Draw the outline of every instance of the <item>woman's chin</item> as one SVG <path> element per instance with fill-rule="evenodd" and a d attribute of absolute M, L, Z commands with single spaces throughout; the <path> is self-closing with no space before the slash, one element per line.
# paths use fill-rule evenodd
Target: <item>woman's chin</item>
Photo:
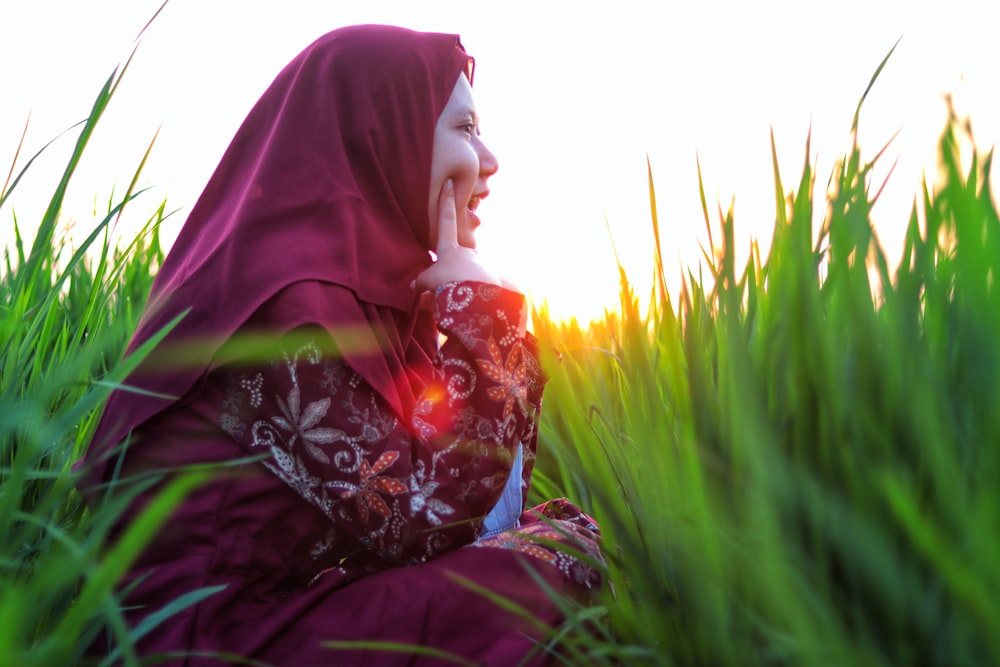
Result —
<path fill-rule="evenodd" d="M 476 240 L 475 235 L 477 230 L 481 224 L 481 220 L 472 212 L 467 210 L 465 220 L 459 220 L 458 239 L 459 245 L 472 249 L 476 249 Z"/>

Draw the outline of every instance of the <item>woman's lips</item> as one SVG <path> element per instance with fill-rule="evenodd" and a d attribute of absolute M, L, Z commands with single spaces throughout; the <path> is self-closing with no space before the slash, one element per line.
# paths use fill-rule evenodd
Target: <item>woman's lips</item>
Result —
<path fill-rule="evenodd" d="M 467 212 L 470 218 L 473 222 L 477 228 L 481 223 L 481 221 L 475 213 L 483 199 L 489 195 L 489 190 L 484 190 L 479 193 L 473 194 L 468 203 L 467 208 Z"/>

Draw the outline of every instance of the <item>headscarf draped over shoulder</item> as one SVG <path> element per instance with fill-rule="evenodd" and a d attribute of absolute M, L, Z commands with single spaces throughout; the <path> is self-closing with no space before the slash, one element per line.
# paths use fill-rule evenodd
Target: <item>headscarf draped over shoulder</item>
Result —
<path fill-rule="evenodd" d="M 455 35 L 419 32 L 391 26 L 364 25 L 339 29 L 320 37 L 292 60 L 279 74 L 245 118 L 181 230 L 153 284 L 148 306 L 128 348 L 133 352 L 182 312 L 187 314 L 151 356 L 132 373 L 126 384 L 170 399 L 119 390 L 112 393 L 83 462 L 83 489 L 108 480 L 110 454 L 129 432 L 188 395 L 205 374 L 220 363 L 219 349 L 248 322 L 277 336 L 309 323 L 324 326 L 339 347 L 344 331 L 351 331 L 352 340 L 342 348 L 348 362 L 404 418 L 420 388 L 413 372 L 428 364 L 434 345 L 434 327 L 408 285 L 430 262 L 428 204 L 434 128 L 461 73 L 472 79 L 474 62 Z M 359 336 L 379 349 L 358 350 Z"/>

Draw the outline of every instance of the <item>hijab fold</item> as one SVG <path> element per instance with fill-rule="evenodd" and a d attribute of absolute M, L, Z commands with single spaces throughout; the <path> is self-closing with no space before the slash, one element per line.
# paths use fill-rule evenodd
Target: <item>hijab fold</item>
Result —
<path fill-rule="evenodd" d="M 244 120 L 187 219 L 154 282 L 149 302 L 128 349 L 131 353 L 187 308 L 189 312 L 158 348 L 126 380 L 127 385 L 175 399 L 161 399 L 123 390 L 112 392 L 83 462 L 83 488 L 95 487 L 108 480 L 110 455 L 117 444 L 151 417 L 179 403 L 218 362 L 218 348 L 249 322 L 277 336 L 304 325 L 320 325 L 328 332 L 348 363 L 406 420 L 437 342 L 432 320 L 408 286 L 430 263 L 428 204 L 434 128 L 460 74 L 472 78 L 474 63 L 456 35 L 417 32 L 399 27 L 368 25 L 336 29 L 313 42 L 281 71 Z M 198 343 L 182 365 L 169 351 L 190 343 Z M 371 338 L 368 351 L 345 339 L 346 330 Z"/>

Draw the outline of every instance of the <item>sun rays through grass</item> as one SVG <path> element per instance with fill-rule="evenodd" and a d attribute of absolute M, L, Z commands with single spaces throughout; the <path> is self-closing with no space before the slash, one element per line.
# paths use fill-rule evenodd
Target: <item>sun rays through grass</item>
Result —
<path fill-rule="evenodd" d="M 1000 579 L 994 567 L 998 554 L 1000 406 L 998 402 L 1000 303 L 994 282 L 1000 267 L 1000 226 L 989 183 L 992 154 L 973 154 L 965 171 L 959 149 L 967 125 L 952 117 L 940 138 L 938 184 L 924 186 L 911 215 L 901 264 L 891 272 L 869 217 L 880 184 L 870 182 L 874 161 L 863 161 L 856 142 L 833 170 L 826 193 L 817 194 L 808 151 L 796 188 L 787 190 L 775 159 L 776 228 L 765 260 L 753 247 L 745 264 L 736 265 L 732 209 L 712 224 L 720 241 L 705 251 L 708 279 L 690 271 L 675 304 L 656 272 L 651 307 L 641 312 L 627 277 L 622 275 L 622 311 L 584 330 L 537 319 L 540 337 L 561 354 L 550 359 L 543 427 L 545 494 L 560 493 L 585 499 L 603 527 L 612 587 L 604 601 L 615 647 L 601 640 L 605 664 L 964 664 L 990 664 L 1000 659 Z M 826 210 L 821 224 L 814 229 L 814 207 Z M 652 176 L 649 193 L 657 224 Z"/>

